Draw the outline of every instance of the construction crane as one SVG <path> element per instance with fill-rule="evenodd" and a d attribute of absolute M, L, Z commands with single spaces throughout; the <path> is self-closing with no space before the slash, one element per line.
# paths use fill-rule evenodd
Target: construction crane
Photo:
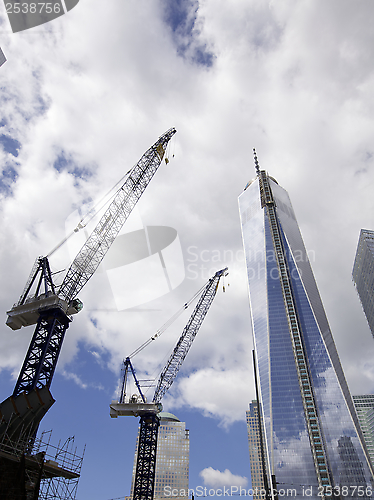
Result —
<path fill-rule="evenodd" d="M 140 425 L 138 451 L 133 496 L 133 500 L 153 500 L 156 462 L 158 432 L 160 421 L 158 415 L 162 410 L 161 400 L 174 381 L 185 358 L 215 297 L 220 279 L 228 274 L 226 268 L 216 272 L 214 276 L 210 278 L 203 290 L 196 306 L 176 345 L 160 375 L 152 402 L 148 404 L 144 395 L 129 356 L 124 362 L 122 387 L 119 402 L 113 402 L 110 406 L 110 416 L 114 418 L 121 416 L 140 416 Z M 129 371 L 131 371 L 140 396 L 126 394 L 126 388 Z M 149 345 L 147 341 L 143 346 Z M 138 348 L 135 353 L 139 352 Z"/>
<path fill-rule="evenodd" d="M 173 127 L 162 135 L 144 154 L 139 161 L 129 172 L 125 181 L 116 193 L 112 201 L 70 266 L 59 288 L 55 286 L 47 256 L 38 258 L 35 263 L 20 299 L 8 312 L 7 325 L 14 330 L 30 325 L 37 324 L 14 390 L 13 396 L 50 386 L 66 331 L 72 319 L 71 315 L 79 312 L 84 306 L 77 296 L 96 270 L 141 196 L 159 167 L 165 155 L 167 145 L 176 132 Z M 75 231 L 80 229 L 79 224 Z"/>

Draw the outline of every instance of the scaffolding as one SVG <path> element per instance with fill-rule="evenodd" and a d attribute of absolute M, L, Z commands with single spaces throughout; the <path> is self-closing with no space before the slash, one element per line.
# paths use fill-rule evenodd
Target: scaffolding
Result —
<path fill-rule="evenodd" d="M 63 444 L 59 443 L 55 447 L 51 442 L 52 431 L 42 431 L 41 436 L 34 439 L 32 436 L 26 435 L 16 441 L 9 441 L 5 433 L 0 443 L 0 452 L 1 498 L 7 499 L 46 500 L 56 499 L 63 500 L 75 500 L 84 454 L 78 454 L 73 437 L 68 438 Z"/>
<path fill-rule="evenodd" d="M 52 499 L 67 500 L 75 500 L 84 454 L 78 454 L 74 441 L 74 437 L 70 437 L 66 441 L 55 446 L 51 442 L 52 431 L 44 431 L 37 438 L 37 429 L 41 416 L 51 405 L 54 401 L 47 387 L 27 395 L 23 393 L 15 398 L 11 397 L 0 404 L 0 499 L 5 500 L 48 500 Z"/>
<path fill-rule="evenodd" d="M 34 448 L 36 453 L 45 453 L 45 469 L 49 468 L 51 472 L 58 472 L 58 475 L 43 478 L 41 482 L 39 493 L 39 500 L 59 499 L 64 500 L 75 500 L 85 449 L 83 449 L 82 455 L 78 455 L 74 436 L 67 439 L 62 445 L 60 440 L 57 446 L 53 446 L 50 442 L 52 431 L 43 431 L 41 435 L 40 439 L 36 440 Z"/>

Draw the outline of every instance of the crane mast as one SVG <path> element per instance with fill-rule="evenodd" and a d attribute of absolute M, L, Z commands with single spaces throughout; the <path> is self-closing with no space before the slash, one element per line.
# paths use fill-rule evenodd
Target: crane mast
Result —
<path fill-rule="evenodd" d="M 111 404 L 111 416 L 116 417 L 120 415 L 140 415 L 140 423 L 138 449 L 136 468 L 134 483 L 133 500 L 153 500 L 154 490 L 158 430 L 160 425 L 158 414 L 162 409 L 161 400 L 174 381 L 182 364 L 188 353 L 191 346 L 214 299 L 221 277 L 227 275 L 227 268 L 219 271 L 209 280 L 202 293 L 195 308 L 159 378 L 152 403 L 145 403 L 143 394 L 139 391 L 143 401 L 136 405 L 130 403 L 116 404 Z M 128 357 L 125 362 L 125 378 L 129 367 L 134 370 Z M 125 383 L 121 395 L 121 401 L 125 401 L 124 397 Z M 133 370 L 135 382 L 138 387 L 139 385 Z"/>
<path fill-rule="evenodd" d="M 172 127 L 160 137 L 151 148 L 147 150 L 137 164 L 133 167 L 125 181 L 68 270 L 62 284 L 56 293 L 47 257 L 38 258 L 32 270 L 24 291 L 16 305 L 8 313 L 7 325 L 15 330 L 36 323 L 36 327 L 25 359 L 14 390 L 13 396 L 46 386 L 50 386 L 66 331 L 71 321 L 70 315 L 79 312 L 83 305 L 76 296 L 94 273 L 133 209 L 160 165 L 165 153 L 168 142 L 177 131 Z M 30 290 L 35 283 L 37 292 L 30 294 Z M 44 285 L 44 292 L 40 293 Z"/>

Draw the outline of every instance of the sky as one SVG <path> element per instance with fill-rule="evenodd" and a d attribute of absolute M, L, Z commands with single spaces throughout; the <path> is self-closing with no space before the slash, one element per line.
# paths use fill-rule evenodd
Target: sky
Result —
<path fill-rule="evenodd" d="M 109 419 L 109 403 L 116 398 L 122 360 L 149 338 L 204 285 L 216 271 L 227 266 L 230 273 L 217 295 L 174 385 L 163 400 L 164 409 L 177 415 L 191 431 L 190 487 L 215 487 L 226 484 L 251 485 L 244 413 L 254 396 L 250 315 L 237 198 L 255 174 L 252 150 L 255 146 L 261 168 L 267 170 L 290 195 L 351 392 L 355 394 L 374 393 L 374 343 L 351 278 L 360 228 L 374 229 L 374 106 L 373 102 L 374 80 L 374 7 L 372 1 L 318 0 L 270 2 L 255 0 L 134 0 L 105 2 L 80 0 L 68 13 L 44 25 L 13 34 L 4 6 L 0 8 L 0 45 L 8 60 L 0 69 L 0 224 L 0 305 L 4 313 L 0 334 L 0 400 L 11 395 L 34 328 L 12 331 L 5 325 L 6 313 L 19 298 L 36 257 L 48 254 L 74 225 L 131 168 L 162 133 L 174 126 L 177 131 L 168 149 L 169 164 L 162 164 L 124 228 L 119 241 L 130 239 L 135 250 L 135 233 L 144 234 L 144 227 L 153 227 L 159 245 L 169 249 L 167 266 L 169 285 L 157 264 L 157 254 L 125 265 L 119 283 L 109 259 L 78 295 L 85 305 L 67 332 L 51 389 L 56 402 L 41 423 L 41 429 L 52 429 L 55 441 L 74 435 L 78 450 L 86 448 L 77 500 L 108 500 L 129 495 L 138 419 L 127 417 Z M 140 378 L 157 375 L 192 312 L 192 305 L 162 336 L 132 360 Z M 66 269 L 80 243 L 81 233 L 50 257 L 53 271 Z"/>

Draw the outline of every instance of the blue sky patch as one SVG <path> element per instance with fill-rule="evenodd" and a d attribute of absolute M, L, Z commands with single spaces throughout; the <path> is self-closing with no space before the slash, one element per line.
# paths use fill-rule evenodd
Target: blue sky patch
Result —
<path fill-rule="evenodd" d="M 177 53 L 182 57 L 191 61 L 200 66 L 211 67 L 213 64 L 214 54 L 208 51 L 206 45 L 199 40 L 199 31 L 195 26 L 199 4 L 198 0 L 163 0 L 164 8 L 164 22 L 168 25 L 172 32 L 172 38 L 177 49 Z"/>
<path fill-rule="evenodd" d="M 13 167 L 9 165 L 2 170 L 2 173 L 0 179 L 0 193 L 7 194 L 5 195 L 10 195 L 12 191 L 11 189 L 11 185 L 15 182 L 18 176 L 17 172 L 14 167 Z"/>
<path fill-rule="evenodd" d="M 54 160 L 53 167 L 59 172 L 66 171 L 70 174 L 77 178 L 86 179 L 92 176 L 91 170 L 86 167 L 80 167 L 76 165 L 70 156 L 63 151 L 62 150 L 55 161 Z"/>
<path fill-rule="evenodd" d="M 192 31 L 197 10 L 198 10 L 198 2 L 191 0 L 164 0 L 165 8 L 165 19 L 166 23 L 170 26 L 173 32 L 176 32 L 180 30 L 184 31 L 186 34 Z"/>
<path fill-rule="evenodd" d="M 18 157 L 19 150 L 21 146 L 20 142 L 13 138 L 9 136 L 3 134 L 1 135 L 0 136 L 0 143 L 2 146 L 5 152 L 9 153 L 15 157 Z"/>

